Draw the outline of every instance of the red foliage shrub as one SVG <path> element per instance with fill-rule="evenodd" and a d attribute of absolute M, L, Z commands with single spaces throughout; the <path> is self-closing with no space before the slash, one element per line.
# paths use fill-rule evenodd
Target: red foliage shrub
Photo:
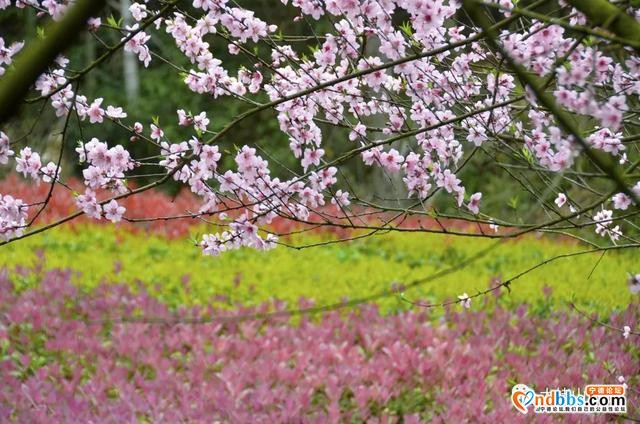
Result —
<path fill-rule="evenodd" d="M 6 273 L 0 272 L 0 348 L 3 354 L 0 364 L 0 421 L 32 423 L 69 422 L 136 422 L 141 420 L 151 422 L 388 422 L 472 422 L 503 423 L 530 422 L 532 411 L 526 417 L 515 410 L 509 396 L 513 383 L 526 384 L 541 392 L 545 387 L 581 389 L 588 383 L 615 383 L 624 375 L 628 384 L 628 415 L 637 416 L 639 401 L 637 385 L 640 366 L 636 341 L 567 311 L 544 316 L 529 312 L 524 305 L 515 311 L 500 308 L 448 313 L 440 323 L 430 319 L 419 309 L 383 317 L 374 306 L 365 306 L 349 314 L 327 313 L 319 320 L 302 319 L 298 325 L 281 318 L 241 321 L 232 317 L 273 309 L 273 305 L 233 311 L 182 308 L 172 312 L 141 289 L 136 295 L 123 285 L 105 285 L 85 294 L 70 283 L 70 272 L 57 270 L 41 276 L 40 286 L 17 293 Z M 536 415 L 536 422 L 599 422 L 603 415 Z M 623 314 L 611 316 L 610 325 L 618 327 L 639 321 L 638 308 L 631 306 Z M 190 323 L 188 317 L 218 317 L 206 322 Z M 276 302 L 276 310 L 285 306 Z M 24 270 L 27 279 L 32 271 Z"/>
<path fill-rule="evenodd" d="M 407 229 L 423 229 L 439 231 L 453 231 L 494 233 L 488 226 L 462 220 L 444 219 L 435 219 L 424 216 L 400 216 L 396 213 L 374 211 L 353 205 L 354 215 L 361 218 L 349 220 L 340 219 L 340 213 L 333 204 L 316 210 L 323 215 L 311 212 L 308 221 L 320 225 L 309 225 L 282 217 L 276 217 L 268 227 L 270 231 L 276 234 L 285 234 L 305 229 L 314 232 L 329 232 L 341 238 L 347 238 L 352 234 L 351 223 L 357 226 L 383 227 L 392 217 L 391 225 Z M 130 220 L 145 219 L 145 222 L 124 222 L 120 223 L 135 231 L 148 231 L 174 238 L 186 235 L 193 226 L 205 223 L 199 219 L 192 217 L 164 219 L 198 212 L 202 201 L 187 190 L 183 189 L 173 197 L 158 190 L 152 189 L 141 193 L 124 198 L 118 202 L 126 208 L 125 217 Z M 0 193 L 11 195 L 33 205 L 29 211 L 30 218 L 34 216 L 49 193 L 50 185 L 45 183 L 35 184 L 29 183 L 14 173 L 0 181 Z M 72 191 L 60 185 L 56 185 L 45 209 L 38 217 L 36 224 L 51 223 L 78 211 Z M 81 193 L 84 189 L 82 182 L 76 179 L 71 179 L 65 183 L 72 189 Z M 98 221 L 82 216 L 72 221 L 106 224 L 105 220 Z M 107 199 L 110 195 L 104 191 L 97 194 L 99 199 Z M 233 208 L 238 206 L 231 201 L 225 200 L 227 207 Z M 240 210 L 234 210 L 229 215 L 239 214 Z M 129 185 L 135 189 L 134 184 Z"/>

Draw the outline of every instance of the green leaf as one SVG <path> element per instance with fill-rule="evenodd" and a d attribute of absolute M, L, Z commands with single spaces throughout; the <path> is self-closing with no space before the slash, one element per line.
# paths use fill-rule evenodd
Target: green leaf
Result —
<path fill-rule="evenodd" d="M 113 15 L 110 15 L 107 19 L 107 24 L 112 27 L 116 28 L 120 28 L 119 21 L 117 21 Z"/>
<path fill-rule="evenodd" d="M 413 30 L 412 26 L 410 22 L 406 21 L 405 23 L 404 21 L 400 27 L 401 31 L 410 38 L 413 37 Z"/>
<path fill-rule="evenodd" d="M 525 146 L 523 146 L 521 150 L 522 153 L 524 157 L 530 165 L 534 165 L 534 157 L 531 151 Z"/>

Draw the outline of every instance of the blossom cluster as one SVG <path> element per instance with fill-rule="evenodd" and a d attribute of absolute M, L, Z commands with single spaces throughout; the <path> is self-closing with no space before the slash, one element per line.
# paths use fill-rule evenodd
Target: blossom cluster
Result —
<path fill-rule="evenodd" d="M 234 124 L 252 115 L 251 110 L 220 130 L 211 130 L 208 112 L 188 112 L 178 104 L 178 123 L 185 131 L 175 138 L 165 135 L 159 119 L 134 121 L 122 107 L 104 104 L 104 98 L 88 98 L 72 86 L 75 78 L 67 75 L 69 60 L 62 56 L 37 80 L 35 88 L 61 118 L 72 112 L 92 125 L 117 125 L 130 131 L 132 141 L 141 140 L 155 148 L 159 173 L 180 182 L 201 199 L 199 212 L 214 214 L 225 201 L 240 201 L 248 210 L 234 218 L 221 211 L 215 220 L 225 231 L 203 236 L 200 244 L 206 255 L 242 246 L 264 248 L 273 246 L 276 238 L 262 230 L 277 216 L 306 223 L 315 209 L 331 204 L 346 214 L 358 196 L 345 190 L 350 182 L 339 173 L 341 164 L 358 157 L 360 166 L 373 168 L 404 186 L 399 196 L 425 203 L 438 192 L 448 193 L 460 215 L 494 224 L 499 220 L 482 212 L 483 189 L 469 191 L 461 171 L 478 150 L 495 161 L 499 151 L 542 172 L 563 173 L 574 167 L 583 149 L 547 109 L 540 108 L 528 87 L 522 87 L 494 49 L 489 49 L 474 25 L 462 26 L 456 16 L 463 11 L 458 0 L 396 0 L 354 1 L 282 0 L 300 19 L 327 20 L 329 32 L 308 37 L 317 41 L 309 56 L 282 34 L 278 26 L 262 20 L 252 11 L 225 0 L 193 0 L 193 13 L 171 8 L 162 13 L 147 1 L 133 2 L 128 10 L 135 23 L 122 29 L 101 25 L 98 17 L 89 22 L 91 32 L 118 31 L 124 51 L 133 53 L 146 68 L 152 65 L 154 33 L 167 32 L 188 65 L 178 76 L 192 93 L 213 98 L 228 97 L 255 106 L 254 112 L 271 108 L 298 164 L 286 177 L 273 177 L 268 154 L 260 154 L 244 139 L 235 152 L 220 147 L 221 140 Z M 632 162 L 627 123 L 633 117 L 633 104 L 640 93 L 640 59 L 626 49 L 619 58 L 611 53 L 611 39 L 583 39 L 553 22 L 519 16 L 522 25 L 501 30 L 498 40 L 506 53 L 528 70 L 545 78 L 546 88 L 561 108 L 584 121 L 582 137 L 594 149 L 616 158 L 622 166 Z M 78 209 L 91 217 L 119 222 L 125 213 L 117 199 L 130 194 L 125 182 L 137 167 L 124 142 L 84 139 L 76 150 L 78 162 L 88 164 L 83 173 L 86 188 L 78 200 Z M 53 162 L 43 166 L 37 152 L 27 146 L 15 158 L 15 170 L 28 177 L 54 183 L 60 179 L 60 167 Z M 597 233 L 618 241 L 623 229 L 602 205 L 592 224 Z M 212 41 L 226 43 L 230 54 L 242 56 L 249 63 L 233 70 L 213 54 Z M 67 4 L 51 0 L 38 7 L 33 0 L 18 2 L 18 7 L 34 7 L 57 18 Z M 339 150 L 329 143 L 326 125 L 346 128 Z M 5 134 L 0 132 L 0 164 L 10 163 L 13 152 Z M 614 210 L 627 210 L 634 199 L 625 191 L 611 198 Z M 512 1 L 491 2 L 507 20 L 517 15 Z M 571 24 L 585 24 L 585 17 L 563 2 Z M 22 44 L 7 49 L 0 38 L 0 65 L 8 60 Z M 222 153 L 235 158 L 235 166 L 221 170 Z M 114 197 L 97 201 L 95 193 L 99 189 L 109 190 Z M 398 26 L 399 15 L 409 20 Z"/>
<path fill-rule="evenodd" d="M 28 206 L 24 204 L 21 199 L 16 199 L 9 195 L 0 195 L 0 240 L 8 240 L 23 234 L 27 223 L 26 219 L 27 219 Z"/>
<path fill-rule="evenodd" d="M 197 212 L 202 206 L 200 198 L 188 190 L 183 189 L 171 196 L 160 190 L 147 190 L 138 195 L 123 198 L 117 201 L 131 221 L 119 221 L 120 225 L 126 226 L 128 231 L 153 233 L 170 238 L 184 237 L 194 232 L 195 228 L 204 224 L 198 218 L 209 214 Z M 97 224 L 105 223 L 101 202 L 108 198 L 109 191 L 101 189 L 95 191 L 85 188 L 83 181 L 72 177 L 65 180 L 66 187 L 57 184 L 49 197 L 50 185 L 46 184 L 32 184 L 13 173 L 0 180 L 0 193 L 11 192 L 13 198 L 22 200 L 24 209 L 33 217 L 39 208 L 26 205 L 34 205 L 48 197 L 47 207 L 37 216 L 41 223 L 53 223 L 68 216 L 77 210 L 87 208 L 85 215 L 72 223 L 83 225 L 89 222 Z M 310 232 L 311 227 L 278 215 L 268 226 L 271 232 L 282 234 L 305 229 Z M 408 228 L 435 227 L 437 223 L 424 220 L 410 219 L 402 224 Z M 321 231 L 346 237 L 351 231 L 337 227 L 325 227 Z M 243 206 L 237 202 L 227 202 L 230 212 Z M 461 224 L 452 221 L 445 224 L 452 228 Z M 138 188 L 133 182 L 128 185 L 133 189 Z"/>
<path fill-rule="evenodd" d="M 0 76 L 4 75 L 7 66 L 11 65 L 13 60 L 13 56 L 21 50 L 24 45 L 24 42 L 15 42 L 7 46 L 4 38 L 0 37 Z"/>
<path fill-rule="evenodd" d="M 0 416 L 21 422 L 106 421 L 129 422 L 144 417 L 148 421 L 191 422 L 231 421 L 236 422 L 335 422 L 377 420 L 416 422 L 470 422 L 482 417 L 489 422 L 526 422 L 513 408 L 508 397 L 513 381 L 523 381 L 535 388 L 552 386 L 580 388 L 594 381 L 615 383 L 621 379 L 629 386 L 627 402 L 630 417 L 637 413 L 639 364 L 631 327 L 640 318 L 635 306 L 609 318 L 612 327 L 630 327 L 627 339 L 576 314 L 560 311 L 544 318 L 521 305 L 515 312 L 496 306 L 492 312 L 447 312 L 440 322 L 417 310 L 383 316 L 374 306 L 363 306 L 346 314 L 331 311 L 316 319 L 302 316 L 296 324 L 285 318 L 236 321 L 235 316 L 281 310 L 287 306 L 280 302 L 232 310 L 205 308 L 180 308 L 172 312 L 141 289 L 134 292 L 119 284 L 104 285 L 87 293 L 70 284 L 72 271 L 53 270 L 43 275 L 39 286 L 16 292 L 6 271 L 0 273 L 0 306 L 4 312 L 0 322 L 0 377 Z M 584 416 L 567 416 L 568 422 L 583 422 Z M 22 277 L 28 277 L 31 271 L 24 269 Z M 311 306 L 306 300 L 298 306 Z"/>
<path fill-rule="evenodd" d="M 0 164 L 5 165 L 9 162 L 9 157 L 13 156 L 14 152 L 11 148 L 10 141 L 9 137 L 3 132 L 0 131 Z"/>

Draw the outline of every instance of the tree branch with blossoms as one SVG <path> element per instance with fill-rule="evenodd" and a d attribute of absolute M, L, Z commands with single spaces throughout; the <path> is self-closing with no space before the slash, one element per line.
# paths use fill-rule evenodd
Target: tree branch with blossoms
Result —
<path fill-rule="evenodd" d="M 640 197 L 638 131 L 640 76 L 638 7 L 628 6 L 624 10 L 604 0 L 518 2 L 425 0 L 274 0 L 310 28 L 286 35 L 289 22 L 265 22 L 256 12 L 229 0 L 132 2 L 129 12 L 135 24 L 123 27 L 112 15 L 105 24 L 92 8 L 73 14 L 84 2 L 23 0 L 18 6 L 54 21 L 53 27 L 75 35 L 82 26 L 101 53 L 87 62 L 60 56 L 69 43 L 57 43 L 53 31 L 20 54 L 22 40 L 0 40 L 0 84 L 0 126 L 0 164 L 36 182 L 51 183 L 51 190 L 37 209 L 10 193 L 0 195 L 0 247 L 49 230 L 84 215 L 98 221 L 139 223 L 190 218 L 213 228 L 195 242 L 206 256 L 240 248 L 269 249 L 279 245 L 302 249 L 399 230 L 460 236 L 508 239 L 535 232 L 562 234 L 601 250 L 639 246 L 638 204 Z M 180 81 L 193 98 L 205 98 L 211 107 L 190 111 L 188 105 L 176 104 L 175 115 L 147 116 L 83 89 L 82 82 L 123 51 L 136 56 L 142 68 L 165 70 L 167 77 Z M 47 107 L 67 129 L 74 115 L 82 138 L 72 150 L 62 143 L 57 160 L 43 166 L 43 153 L 25 137 L 14 137 L 7 116 L 19 107 Z M 182 187 L 199 199 L 199 208 L 168 216 L 135 217 L 121 201 L 162 186 Z M 41 222 L 54 186 L 75 195 L 77 211 L 55 222 Z M 286 238 L 292 233 L 328 227 L 354 232 L 337 240 L 297 246 Z M 235 140 L 237 130 L 268 114 L 279 132 L 272 140 Z M 99 131 L 114 128 L 129 134 L 118 141 L 81 135 L 84 124 Z M 62 172 L 63 161 L 81 169 L 82 187 L 73 187 Z M 214 119 L 231 104 L 238 113 L 221 124 Z M 273 224 L 279 219 L 298 225 L 293 231 L 278 231 Z M 516 194 L 502 201 L 504 186 Z M 0 0 L 0 11 L 12 6 Z M 24 100 L 27 86 L 33 95 Z M 36 56 L 37 67 L 27 58 Z"/>
<path fill-rule="evenodd" d="M 47 71 L 52 64 L 55 58 L 76 41 L 78 34 L 84 30 L 87 20 L 101 10 L 105 4 L 105 0 L 77 0 L 58 22 L 52 23 L 44 32 L 43 38 L 26 50 L 18 59 L 13 72 L 8 72 L 0 81 L 0 125 L 4 124 L 6 120 L 15 114 L 21 102 L 38 77 Z"/>

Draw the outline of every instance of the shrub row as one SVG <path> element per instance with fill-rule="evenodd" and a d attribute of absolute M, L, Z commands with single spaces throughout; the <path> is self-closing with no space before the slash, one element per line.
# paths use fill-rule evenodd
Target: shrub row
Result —
<path fill-rule="evenodd" d="M 615 383 L 623 375 L 630 387 L 628 403 L 631 417 L 638 413 L 638 375 L 640 364 L 638 342 L 574 314 L 558 312 L 545 317 L 531 313 L 523 304 L 513 312 L 499 306 L 468 311 L 450 310 L 436 322 L 419 309 L 384 316 L 375 306 L 365 306 L 346 314 L 328 313 L 317 319 L 301 318 L 296 325 L 285 319 L 225 321 L 221 318 L 284 307 L 279 303 L 231 311 L 211 308 L 179 308 L 175 313 L 141 289 L 135 294 L 125 285 L 103 284 L 86 294 L 71 283 L 71 272 L 56 270 L 44 274 L 39 286 L 17 292 L 7 272 L 0 273 L 0 380 L 0 420 L 35 423 L 64 422 L 297 422 L 396 422 L 402 417 L 405 422 L 526 422 L 525 417 L 513 409 L 509 396 L 512 384 L 523 383 L 542 391 L 546 387 L 582 388 L 589 383 Z M 637 304 L 609 320 L 614 327 L 639 321 Z M 211 321 L 197 324 L 175 323 L 176 316 L 183 320 L 192 317 L 216 317 Z M 599 416 L 569 416 L 567 422 L 597 421 Z M 162 318 L 166 323 L 138 321 L 146 317 Z M 134 317 L 138 322 L 120 322 L 113 317 Z M 539 417 L 541 423 L 552 417 Z"/>
<path fill-rule="evenodd" d="M 74 283 L 85 288 L 96 287 L 103 279 L 134 285 L 138 281 L 156 298 L 170 306 L 199 304 L 232 307 L 237 304 L 255 305 L 275 298 L 295 303 L 301 296 L 312 299 L 320 305 L 363 297 L 421 280 L 420 284 L 404 292 L 408 299 L 441 302 L 466 292 L 470 294 L 485 289 L 498 278 L 507 279 L 555 255 L 583 250 L 581 246 L 531 237 L 501 243 L 491 250 L 494 241 L 414 233 L 392 233 L 348 242 L 301 250 L 290 249 L 282 246 L 267 252 L 248 250 L 231 251 L 215 258 L 203 257 L 199 249 L 186 238 L 170 240 L 154 235 L 142 236 L 108 226 L 77 226 L 73 228 L 61 228 L 19 241 L 4 248 L 0 263 L 15 271 L 15 266 L 74 269 Z M 638 264 L 633 251 L 609 252 L 599 261 L 600 254 L 589 254 L 560 259 L 537 269 L 512 283 L 510 292 L 504 292 L 500 301 L 516 305 L 525 301 L 535 305 L 546 286 L 551 292 L 551 299 L 560 307 L 571 299 L 585 310 L 605 312 L 626 307 L 633 299 L 627 285 L 627 274 Z M 284 241 L 298 245 L 310 244 L 334 240 L 334 235 L 318 234 L 293 237 Z M 397 294 L 376 300 L 384 312 L 407 306 Z M 27 287 L 38 283 L 38 278 L 30 274 L 26 277 L 17 277 L 20 285 Z M 472 262 L 467 262 L 484 250 L 485 255 Z M 440 278 L 428 278 L 440 273 Z"/>

